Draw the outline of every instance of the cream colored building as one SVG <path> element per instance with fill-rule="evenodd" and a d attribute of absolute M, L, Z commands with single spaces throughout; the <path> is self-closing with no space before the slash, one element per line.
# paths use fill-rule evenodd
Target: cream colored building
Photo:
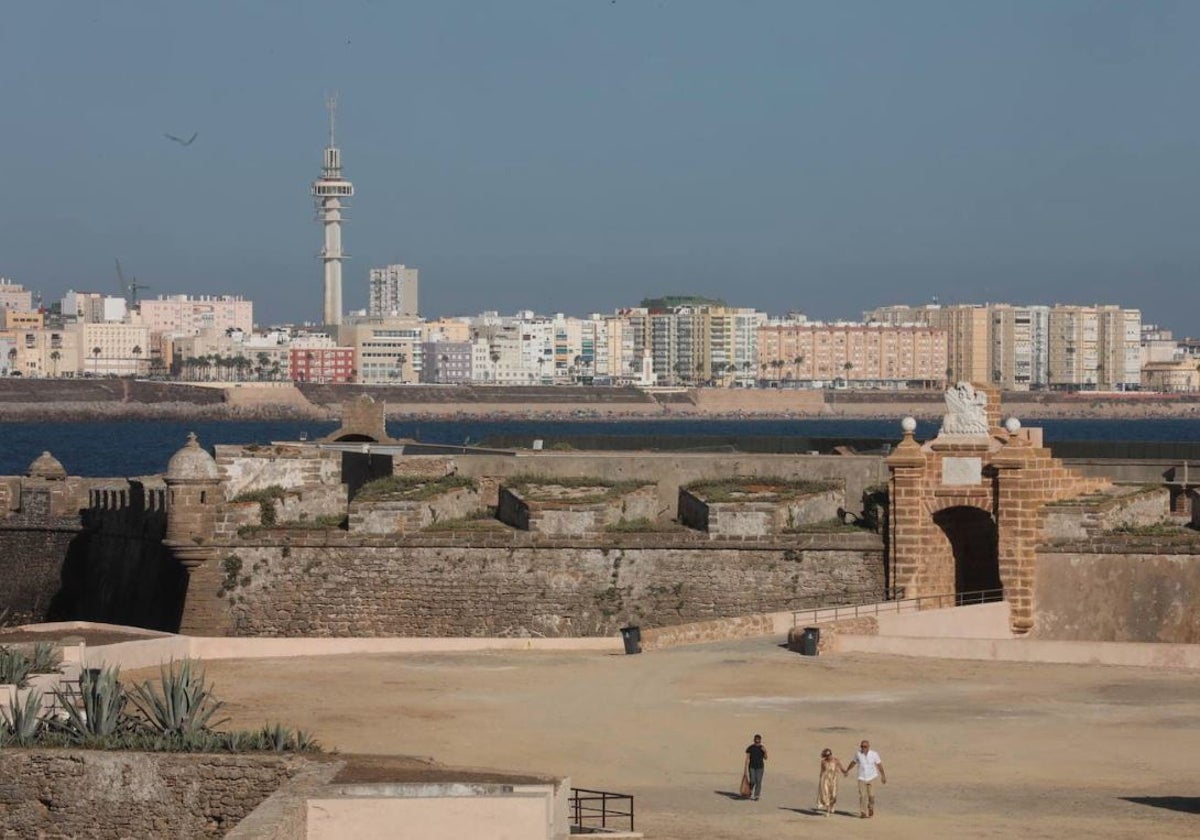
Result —
<path fill-rule="evenodd" d="M 1170 361 L 1147 362 L 1142 369 L 1141 386 L 1143 390 L 1171 393 L 1189 393 L 1200 391 L 1200 360 L 1186 358 Z"/>
<path fill-rule="evenodd" d="M 6 376 L 15 373 L 31 378 L 74 376 L 79 367 L 78 336 L 72 329 L 58 329 L 29 328 L 0 331 L 0 346 L 4 355 L 3 366 Z"/>
<path fill-rule="evenodd" d="M 119 323 L 78 323 L 73 326 L 80 350 L 79 373 L 86 376 L 133 376 L 144 375 L 149 370 L 151 338 L 149 328 L 143 325 Z"/>
<path fill-rule="evenodd" d="M 144 300 L 139 304 L 141 322 L 153 332 L 166 332 L 182 334 L 194 334 L 206 329 L 236 329 L 248 334 L 253 330 L 253 303 L 237 295 L 203 296 L 173 295 Z"/>
<path fill-rule="evenodd" d="M 947 334 L 942 330 L 930 326 L 817 322 L 794 325 L 769 325 L 758 328 L 758 373 L 760 380 L 769 385 L 812 387 L 826 387 L 840 384 L 886 388 L 939 387 L 944 383 L 947 364 Z"/>
<path fill-rule="evenodd" d="M 32 297 L 32 292 L 26 289 L 21 285 L 7 278 L 0 277 L 0 310 L 10 310 L 18 312 L 29 312 L 33 310 Z"/>
<path fill-rule="evenodd" d="M 362 384 L 401 384 L 418 382 L 422 363 L 422 345 L 425 335 L 424 324 L 417 318 L 395 317 L 378 318 L 368 317 L 346 320 L 338 328 L 338 345 L 355 348 L 355 381 Z"/>

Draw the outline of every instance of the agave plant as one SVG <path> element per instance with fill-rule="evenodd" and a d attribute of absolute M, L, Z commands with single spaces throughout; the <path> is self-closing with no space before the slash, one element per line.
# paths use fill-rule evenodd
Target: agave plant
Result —
<path fill-rule="evenodd" d="M 174 661 L 161 667 L 158 687 L 148 681 L 133 687 L 130 700 L 146 719 L 146 725 L 155 732 L 167 735 L 185 735 L 209 730 L 212 716 L 226 704 L 214 697 L 210 686 L 206 683 L 203 670 L 194 666 L 193 660 L 185 659 L 176 665 Z M 225 721 L 217 721 L 213 727 Z"/>
<path fill-rule="evenodd" d="M 62 662 L 62 653 L 60 648 L 47 642 L 37 642 L 30 657 L 30 674 L 43 674 L 58 673 Z"/>
<path fill-rule="evenodd" d="M 14 684 L 21 688 L 27 683 L 27 679 L 30 672 L 31 661 L 22 651 L 0 646 L 0 684 L 8 685 Z"/>
<path fill-rule="evenodd" d="M 128 696 L 119 680 L 119 668 L 113 667 L 101 670 L 89 669 L 83 671 L 80 678 L 78 693 L 57 689 L 53 692 L 59 707 L 63 709 L 65 717 L 55 722 L 55 726 L 73 741 L 91 743 L 109 740 L 132 729 L 131 720 L 126 711 Z"/>
<path fill-rule="evenodd" d="M 279 723 L 272 725 L 265 724 L 259 734 L 262 745 L 261 749 L 283 752 L 293 748 L 295 738 L 292 730 Z"/>
<path fill-rule="evenodd" d="M 30 746 L 36 741 L 44 726 L 41 716 L 42 693 L 35 690 L 27 693 L 23 698 L 13 698 L 7 708 L 0 706 L 0 743 L 10 743 L 19 746 Z"/>

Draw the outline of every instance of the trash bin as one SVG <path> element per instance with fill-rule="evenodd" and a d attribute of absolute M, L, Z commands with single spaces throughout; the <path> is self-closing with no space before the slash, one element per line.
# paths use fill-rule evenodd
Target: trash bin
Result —
<path fill-rule="evenodd" d="M 805 627 L 801 638 L 800 653 L 806 656 L 814 656 L 818 655 L 818 650 L 820 633 L 820 629 L 816 627 Z"/>
<path fill-rule="evenodd" d="M 637 654 L 641 652 L 640 626 L 627 626 L 620 629 L 624 647 L 625 654 Z"/>

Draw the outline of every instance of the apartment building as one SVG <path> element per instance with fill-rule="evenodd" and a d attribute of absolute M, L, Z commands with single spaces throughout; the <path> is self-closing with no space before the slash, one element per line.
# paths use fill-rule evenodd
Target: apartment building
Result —
<path fill-rule="evenodd" d="M 26 289 L 21 285 L 7 278 L 0 277 L 0 311 L 29 312 L 33 310 L 33 303 L 32 292 Z"/>
<path fill-rule="evenodd" d="M 45 377 L 70 377 L 76 375 L 80 365 L 78 336 L 75 331 L 58 328 L 48 329 L 34 327 L 0 331 L 0 374 L 6 376 L 17 375 L 34 378 Z"/>
<path fill-rule="evenodd" d="M 472 382 L 472 343 L 468 341 L 443 341 L 425 342 L 420 346 L 423 362 L 419 375 L 420 382 L 430 384 L 464 384 Z"/>
<path fill-rule="evenodd" d="M 171 332 L 180 334 L 197 333 L 205 329 L 234 329 L 249 333 L 253 331 L 253 302 L 238 296 L 227 295 L 215 296 L 172 295 L 150 300 L 143 300 L 139 305 L 141 323 L 154 332 Z"/>
<path fill-rule="evenodd" d="M 1012 306 L 1005 303 L 990 306 L 991 317 L 990 356 L 991 382 L 1006 390 L 1023 391 L 1044 389 L 1049 384 L 1050 306 Z"/>
<path fill-rule="evenodd" d="M 150 331 L 145 325 L 107 322 L 98 323 L 80 322 L 63 332 L 73 332 L 78 336 L 77 345 L 80 349 L 79 373 L 85 376 L 134 376 L 145 375 L 150 365 Z"/>
<path fill-rule="evenodd" d="M 363 384 L 391 384 L 414 383 L 419 381 L 423 358 L 422 344 L 425 337 L 424 327 L 419 319 L 411 317 L 370 317 L 363 319 L 346 320 L 339 328 L 338 337 L 340 346 L 353 348 L 357 360 L 356 381 Z"/>
<path fill-rule="evenodd" d="M 62 299 L 60 306 L 63 316 L 83 322 L 94 323 L 117 322 L 125 321 L 128 314 L 127 303 L 123 297 L 107 295 L 97 292 L 84 292 L 68 290 Z"/>
<path fill-rule="evenodd" d="M 419 312 L 418 296 L 419 292 L 419 273 L 417 268 L 409 268 L 402 264 L 393 264 L 378 268 L 372 268 L 369 272 L 369 288 L 368 315 L 373 318 L 394 317 L 417 317 Z"/>
<path fill-rule="evenodd" d="M 944 384 L 947 365 L 947 335 L 943 329 L 920 325 L 905 325 L 816 322 L 790 325 L 778 324 L 759 327 L 757 369 L 760 382 L 771 387 L 820 387 L 855 386 L 898 389 L 939 387 Z"/>
<path fill-rule="evenodd" d="M 1057 305 L 1049 310 L 1049 387 L 1056 390 L 1135 390 L 1141 386 L 1141 316 L 1139 310 L 1110 305 L 1085 306 Z"/>

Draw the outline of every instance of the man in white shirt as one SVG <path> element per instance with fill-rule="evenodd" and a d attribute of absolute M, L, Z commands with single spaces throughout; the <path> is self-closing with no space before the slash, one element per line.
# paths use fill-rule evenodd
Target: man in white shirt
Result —
<path fill-rule="evenodd" d="M 868 818 L 874 816 L 874 796 L 872 786 L 877 777 L 882 784 L 886 784 L 886 774 L 878 753 L 870 749 L 869 741 L 863 740 L 858 751 L 845 770 L 844 775 L 857 766 L 858 770 L 857 777 L 860 806 L 860 818 Z"/>

